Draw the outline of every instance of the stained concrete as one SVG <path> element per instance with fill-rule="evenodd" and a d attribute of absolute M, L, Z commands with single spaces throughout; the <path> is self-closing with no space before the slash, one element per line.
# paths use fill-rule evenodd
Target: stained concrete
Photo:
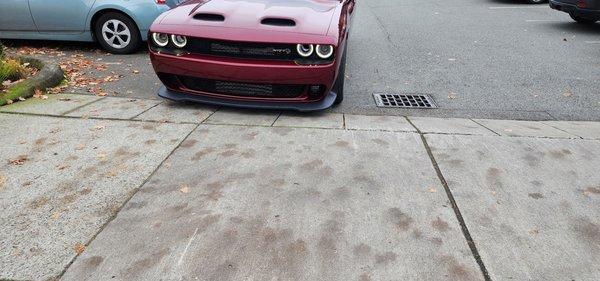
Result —
<path fill-rule="evenodd" d="M 482 276 L 468 247 L 455 217 L 418 135 L 378 132 L 283 128 L 220 126 L 201 125 L 150 179 L 66 272 L 62 280 L 144 280 L 151 279 L 174 280 L 398 280 L 481 280 Z"/>
<path fill-rule="evenodd" d="M 160 103 L 158 100 L 140 99 L 127 98 L 107 97 L 106 98 L 78 109 L 66 114 L 67 116 L 78 117 L 110 118 L 121 119 L 130 119 L 135 117 Z"/>
<path fill-rule="evenodd" d="M 502 136 L 525 137 L 559 138 L 578 138 L 578 137 L 545 124 L 541 122 L 531 121 L 507 120 L 477 119 L 474 121 L 480 124 Z"/>
<path fill-rule="evenodd" d="M 376 130 L 391 131 L 412 132 L 416 132 L 416 129 L 407 121 L 405 117 L 401 116 L 376 116 L 354 115 L 344 114 L 345 125 L 347 129 L 356 130 Z"/>
<path fill-rule="evenodd" d="M 427 139 L 454 196 L 486 266 L 493 280 L 600 280 L 600 175 L 597 170 L 600 165 L 600 145 L 599 141 L 463 136 L 426 135 Z"/>
<path fill-rule="evenodd" d="M 320 112 L 318 113 L 302 113 L 298 114 L 290 113 L 284 113 L 278 118 L 274 124 L 274 126 L 289 127 L 299 127 L 316 128 L 339 129 L 343 128 L 344 124 L 344 119 L 343 114 L 327 113 Z"/>
<path fill-rule="evenodd" d="M 45 96 L 48 98 L 31 98 L 25 101 L 20 102 L 16 102 L 10 105 L 0 107 L 0 112 L 21 113 L 52 115 L 62 115 L 68 112 L 101 99 L 100 97 L 90 95 L 68 94 L 51 94 Z"/>
<path fill-rule="evenodd" d="M 117 212 L 122 205 L 193 128 L 193 125 L 157 124 L 118 121 L 77 119 L 0 114 L 0 173 L 0 256 L 0 279 L 48 279 L 58 276 L 73 259 L 78 251 L 96 235 L 104 224 Z"/>
<path fill-rule="evenodd" d="M 186 123 L 201 123 L 212 114 L 216 111 L 216 107 L 207 106 L 199 104 L 187 104 L 169 101 L 165 101 L 154 107 L 134 118 L 134 119 L 139 120 L 163 122 Z"/>
<path fill-rule="evenodd" d="M 274 111 L 264 111 L 241 109 L 223 109 L 216 112 L 209 117 L 204 123 L 211 124 L 218 124 L 241 125 L 271 126 L 273 124 L 280 114 L 280 112 Z"/>
<path fill-rule="evenodd" d="M 586 139 L 600 139 L 600 122 L 573 121 L 546 121 L 542 123 L 544 123 L 551 126 L 580 137 Z"/>
<path fill-rule="evenodd" d="M 442 118 L 420 117 L 409 117 L 409 119 L 422 133 L 451 134 L 480 135 L 497 135 L 496 133 L 480 125 L 469 119 L 453 118 Z"/>

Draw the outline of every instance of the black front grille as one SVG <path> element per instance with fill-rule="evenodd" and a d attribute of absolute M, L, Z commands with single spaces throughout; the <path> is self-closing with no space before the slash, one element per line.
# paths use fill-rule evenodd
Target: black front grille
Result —
<path fill-rule="evenodd" d="M 223 94 L 235 96 L 250 97 L 291 98 L 299 97 L 304 92 L 305 86 L 301 85 L 264 84 L 242 83 L 237 82 L 223 81 L 199 78 L 184 76 L 178 76 L 179 81 L 187 88 L 191 90 L 210 93 Z"/>
<path fill-rule="evenodd" d="M 263 59 L 286 60 L 294 60 L 299 58 L 295 50 L 295 45 L 290 44 L 260 43 L 236 42 L 215 40 L 203 39 L 188 39 L 188 45 L 185 50 L 191 53 L 210 55 L 241 58 Z"/>

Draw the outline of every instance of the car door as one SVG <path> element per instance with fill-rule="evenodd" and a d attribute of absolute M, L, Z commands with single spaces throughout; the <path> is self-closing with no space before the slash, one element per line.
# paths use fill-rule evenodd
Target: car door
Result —
<path fill-rule="evenodd" d="M 36 27 L 32 18 L 29 7 L 28 0 L 0 0 L 0 31 L 35 31 Z"/>
<path fill-rule="evenodd" d="M 40 33 L 50 32 L 73 33 L 82 33 L 86 28 L 88 14 L 96 0 L 62 0 L 58 1 L 40 0 L 29 0 L 29 4 L 34 22 Z"/>

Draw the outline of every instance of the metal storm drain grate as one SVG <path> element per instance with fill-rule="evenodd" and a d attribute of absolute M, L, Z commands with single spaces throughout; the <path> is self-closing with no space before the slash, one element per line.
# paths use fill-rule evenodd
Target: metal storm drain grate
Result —
<path fill-rule="evenodd" d="M 378 107 L 403 108 L 437 108 L 431 96 L 427 95 L 405 94 L 374 93 L 373 96 Z"/>

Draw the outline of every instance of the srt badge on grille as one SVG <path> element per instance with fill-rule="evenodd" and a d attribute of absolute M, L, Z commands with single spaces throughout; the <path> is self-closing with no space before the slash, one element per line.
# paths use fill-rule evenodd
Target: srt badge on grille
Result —
<path fill-rule="evenodd" d="M 291 54 L 291 50 L 288 48 L 273 48 L 272 51 L 275 54 L 284 54 L 288 55 Z"/>

